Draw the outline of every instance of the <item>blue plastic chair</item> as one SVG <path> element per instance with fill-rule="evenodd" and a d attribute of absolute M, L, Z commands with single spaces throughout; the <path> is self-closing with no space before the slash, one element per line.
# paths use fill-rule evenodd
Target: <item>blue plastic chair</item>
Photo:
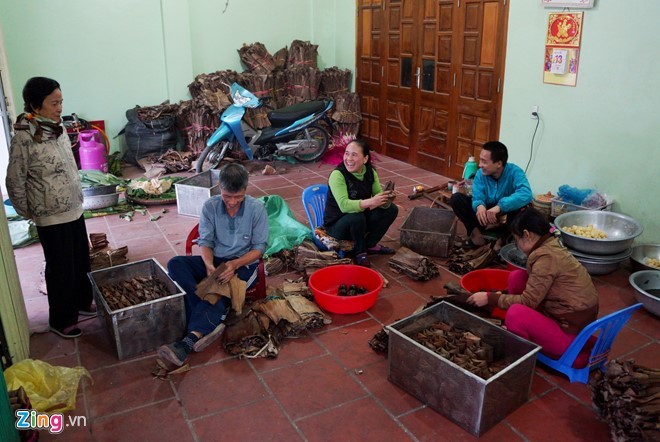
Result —
<path fill-rule="evenodd" d="M 620 330 L 634 312 L 643 305 L 639 303 L 603 317 L 593 322 L 583 329 L 560 358 L 555 360 L 538 352 L 537 357 L 540 362 L 552 368 L 565 374 L 569 377 L 570 382 L 588 383 L 589 371 L 596 368 L 602 369 L 607 360 L 613 342 Z M 574 362 L 590 339 L 597 332 L 598 336 L 592 349 L 586 366 L 582 368 L 573 368 Z"/>
<path fill-rule="evenodd" d="M 313 233 L 315 229 L 323 224 L 323 220 L 328 191 L 328 186 L 324 184 L 319 184 L 310 186 L 303 190 L 302 197 L 302 201 L 312 232 L 314 241 L 320 251 L 328 251 L 327 247 L 320 241 L 316 237 Z"/>

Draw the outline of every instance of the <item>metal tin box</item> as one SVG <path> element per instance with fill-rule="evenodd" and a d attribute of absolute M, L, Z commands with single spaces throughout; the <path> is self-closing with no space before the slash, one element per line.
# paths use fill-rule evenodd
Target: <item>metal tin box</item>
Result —
<path fill-rule="evenodd" d="M 171 279 L 163 268 L 154 258 L 144 260 L 103 269 L 88 273 L 93 289 L 97 307 L 105 321 L 111 340 L 115 343 L 119 360 L 154 350 L 161 345 L 170 343 L 181 338 L 185 330 L 186 323 L 184 291 Z M 138 276 L 152 276 L 165 283 L 169 295 L 159 299 L 112 311 L 98 289 L 106 284 L 129 280 Z"/>
<path fill-rule="evenodd" d="M 389 380 L 475 436 L 480 436 L 528 400 L 536 359 L 536 354 L 540 347 L 459 308 L 445 302 L 441 302 L 412 316 L 399 321 L 387 327 L 389 334 L 388 375 Z M 483 341 L 493 347 L 494 360 L 504 359 L 508 364 L 503 370 L 486 380 L 462 368 L 415 341 L 410 336 L 440 321 L 470 332 L 481 337 Z"/>
<path fill-rule="evenodd" d="M 220 170 L 212 169 L 193 176 L 175 183 L 175 188 L 177 203 L 177 210 L 180 215 L 199 217 L 204 203 L 212 196 L 220 194 L 219 177 Z"/>
<path fill-rule="evenodd" d="M 424 207 L 414 207 L 404 222 L 400 230 L 400 244 L 422 255 L 446 258 L 453 244 L 456 226 L 455 216 L 452 210 Z"/>

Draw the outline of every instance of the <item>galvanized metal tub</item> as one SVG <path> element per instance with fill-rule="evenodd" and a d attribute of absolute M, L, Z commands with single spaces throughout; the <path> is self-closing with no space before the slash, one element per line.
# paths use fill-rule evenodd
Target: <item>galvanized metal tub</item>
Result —
<path fill-rule="evenodd" d="M 479 436 L 487 431 L 528 400 L 536 359 L 540 347 L 453 305 L 443 302 L 388 326 L 389 336 L 388 377 L 390 381 L 474 435 Z M 410 336 L 439 321 L 467 330 L 481 337 L 484 342 L 492 346 L 495 360 L 504 359 L 510 364 L 494 376 L 486 380 L 466 370 L 415 341 Z"/>
<path fill-rule="evenodd" d="M 439 257 L 446 257 L 452 247 L 455 234 L 456 224 L 456 218 L 452 210 L 424 207 L 414 207 L 404 222 L 400 230 L 400 244 L 419 254 L 428 256 Z"/>
<path fill-rule="evenodd" d="M 193 176 L 175 183 L 175 188 L 177 203 L 177 210 L 180 215 L 199 217 L 204 203 L 211 197 L 220 194 L 219 178 L 220 170 L 212 169 Z"/>
<path fill-rule="evenodd" d="M 97 307 L 106 324 L 107 330 L 116 347 L 119 360 L 154 350 L 161 345 L 170 343 L 181 338 L 185 330 L 186 325 L 185 302 L 185 294 L 182 288 L 170 278 L 164 269 L 155 259 L 144 260 L 99 270 L 88 273 L 93 289 Z M 170 295 L 161 298 L 129 307 L 116 310 L 111 310 L 98 288 L 103 285 L 131 279 L 138 276 L 152 276 L 164 282 Z"/>
<path fill-rule="evenodd" d="M 564 213 L 555 219 L 555 225 L 561 232 L 562 241 L 567 247 L 578 251 L 596 255 L 613 255 L 623 252 L 631 247 L 635 238 L 643 233 L 643 226 L 637 221 L 627 215 L 611 212 L 594 210 L 590 211 L 585 210 Z M 566 232 L 565 228 L 575 225 L 585 227 L 591 224 L 595 228 L 607 234 L 607 239 L 593 239 L 584 237 Z"/>

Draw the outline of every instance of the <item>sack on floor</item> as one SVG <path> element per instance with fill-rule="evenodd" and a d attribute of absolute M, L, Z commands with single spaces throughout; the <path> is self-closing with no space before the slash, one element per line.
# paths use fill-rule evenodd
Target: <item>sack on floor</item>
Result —
<path fill-rule="evenodd" d="M 174 116 L 166 116 L 146 121 L 142 121 L 138 116 L 137 107 L 126 111 L 126 117 L 128 122 L 122 130 L 117 136 L 124 134 L 127 148 L 123 160 L 139 166 L 139 160 L 150 154 L 154 154 L 161 155 L 169 149 L 176 149 L 178 141 L 176 124 L 176 120 Z"/>
<path fill-rule="evenodd" d="M 32 408 L 38 411 L 51 413 L 62 412 L 75 409 L 77 391 L 80 378 L 86 376 L 91 379 L 89 372 L 82 366 L 72 368 L 66 367 L 54 366 L 39 360 L 25 359 L 7 368 L 4 373 L 8 390 L 16 390 L 22 386 L 30 399 Z"/>

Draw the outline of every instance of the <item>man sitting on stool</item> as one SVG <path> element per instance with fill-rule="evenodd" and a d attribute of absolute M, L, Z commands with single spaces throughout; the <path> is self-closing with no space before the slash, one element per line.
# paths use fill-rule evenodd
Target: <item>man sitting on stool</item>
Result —
<path fill-rule="evenodd" d="M 218 283 L 229 283 L 234 275 L 246 282 L 247 290 L 256 284 L 258 262 L 266 249 L 269 235 L 268 217 L 264 205 L 258 200 L 245 194 L 248 184 L 248 172 L 242 165 L 231 163 L 222 168 L 219 175 L 220 195 L 212 197 L 204 203 L 200 219 L 198 244 L 201 250 L 201 256 L 178 256 L 171 259 L 168 263 L 169 276 L 180 285 L 186 293 L 187 335 L 181 340 L 168 345 L 161 346 L 158 350 L 158 356 L 178 366 L 182 366 L 191 351 L 200 352 L 218 338 L 224 329 L 223 323 L 231 306 L 231 299 L 223 296 L 214 303 L 196 296 L 196 285 L 214 272 L 222 262 L 226 269 L 215 278 Z"/>
<path fill-rule="evenodd" d="M 523 207 L 529 204 L 532 200 L 531 188 L 523 170 L 515 164 L 507 163 L 508 153 L 506 146 L 498 141 L 489 141 L 483 145 L 479 158 L 479 169 L 475 175 L 472 187 L 472 197 L 459 193 L 453 194 L 449 202 L 455 214 L 465 226 L 469 237 L 464 246 L 468 248 L 480 247 L 487 242 L 479 228 L 499 224 L 499 218 L 506 214 L 507 234 L 498 240 L 498 247 L 502 246 L 503 241 L 508 234 L 508 226 Z"/>

